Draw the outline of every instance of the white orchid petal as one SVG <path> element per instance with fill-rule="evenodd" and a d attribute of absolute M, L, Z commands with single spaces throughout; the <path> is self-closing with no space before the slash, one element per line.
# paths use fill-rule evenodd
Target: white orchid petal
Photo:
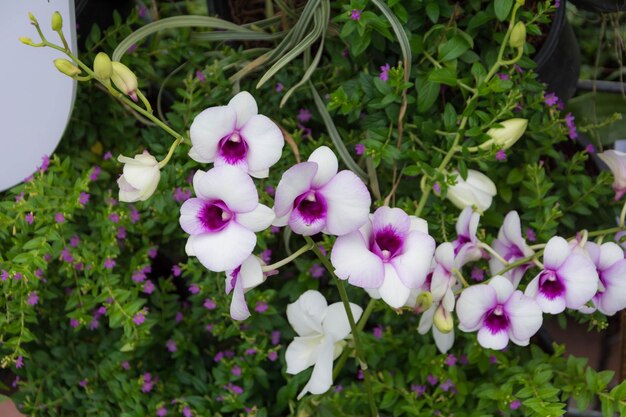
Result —
<path fill-rule="evenodd" d="M 382 285 L 384 278 L 384 269 L 382 260 L 367 248 L 367 243 L 358 229 L 357 231 L 338 237 L 335 242 L 331 254 L 331 262 L 335 269 L 335 274 L 340 278 L 346 280 L 351 284 L 363 288 L 377 288 Z"/>
<path fill-rule="evenodd" d="M 252 211 L 237 214 L 236 221 L 243 226 L 254 232 L 259 232 L 265 230 L 271 225 L 275 218 L 275 215 L 272 209 L 262 204 L 258 204 L 258 206 Z"/>
<path fill-rule="evenodd" d="M 394 267 L 390 264 L 384 264 L 385 272 L 385 278 L 383 284 L 378 289 L 379 292 L 382 298 L 387 304 L 393 308 L 400 308 L 405 305 L 410 294 L 410 289 L 403 284 L 398 275 Z"/>
<path fill-rule="evenodd" d="M 190 127 L 190 137 L 194 151 L 194 154 L 204 161 L 213 159 L 218 151 L 219 141 L 230 134 L 235 130 L 236 122 L 236 113 L 234 109 L 228 106 L 216 106 L 205 110 L 195 117 Z"/>
<path fill-rule="evenodd" d="M 246 158 L 249 171 L 257 172 L 268 169 L 276 163 L 282 155 L 282 150 L 284 146 L 284 138 L 280 129 L 272 120 L 265 116 L 261 115 L 256 115 L 251 117 L 241 130 L 240 133 L 246 142 L 248 149 Z"/>
<path fill-rule="evenodd" d="M 320 146 L 309 156 L 308 161 L 316 163 L 318 166 L 317 172 L 311 184 L 315 187 L 321 187 L 329 182 L 338 172 L 338 162 L 337 158 L 330 148 L 326 146 Z"/>
<path fill-rule="evenodd" d="M 258 196 L 256 187 L 253 181 L 246 173 L 235 167 L 227 165 L 223 166 L 215 167 L 207 172 L 197 171 L 193 180 L 193 185 L 197 196 L 205 200 L 209 200 L 213 201 L 220 200 L 224 202 L 230 210 L 239 213 L 252 211 L 258 206 Z"/>
<path fill-rule="evenodd" d="M 236 223 L 231 221 L 225 228 L 218 232 L 200 234 L 190 236 L 190 240 L 193 252 L 200 262 L 208 269 L 215 272 L 222 272 L 228 270 L 232 270 L 239 266 L 252 252 L 256 243 L 256 235 L 252 232 L 244 227 Z"/>
<path fill-rule="evenodd" d="M 496 306 L 497 302 L 497 297 L 495 289 L 489 285 L 479 284 L 464 289 L 456 303 L 456 309 L 460 324 L 460 328 L 464 331 L 475 331 L 482 325 L 484 317 L 489 310 Z"/>
<path fill-rule="evenodd" d="M 326 229 L 327 233 L 339 236 L 349 233 L 358 229 L 368 220 L 369 211 L 371 203 L 371 197 L 365 185 L 355 174 L 350 171 L 345 170 L 338 173 L 332 180 L 319 190 L 326 200 L 327 206 L 327 214 Z"/>
<path fill-rule="evenodd" d="M 241 129 L 243 125 L 247 123 L 250 118 L 258 113 L 258 109 L 257 104 L 253 96 L 248 91 L 242 91 L 234 96 L 229 102 L 227 106 L 235 112 L 236 116 L 236 129 Z"/>
<path fill-rule="evenodd" d="M 316 173 L 318 168 L 317 164 L 309 162 L 304 162 L 295 165 L 288 169 L 283 175 L 276 189 L 274 210 L 277 217 L 281 217 L 288 213 L 293 207 L 294 201 L 296 198 L 310 189 L 312 180 Z"/>
<path fill-rule="evenodd" d="M 339 341 L 345 339 L 350 334 L 351 330 L 348 318 L 342 302 L 340 302 L 329 305 L 326 311 L 325 317 L 322 323 L 324 332 L 324 334 L 332 336 L 335 341 Z M 359 320 L 364 310 L 359 306 L 350 302 L 350 307 L 355 323 Z"/>
<path fill-rule="evenodd" d="M 317 291 L 312 290 L 308 290 L 301 295 L 295 302 L 287 305 L 287 317 L 289 322 L 299 336 L 309 336 L 323 333 L 322 323 L 327 307 L 327 302 L 323 295 Z"/>

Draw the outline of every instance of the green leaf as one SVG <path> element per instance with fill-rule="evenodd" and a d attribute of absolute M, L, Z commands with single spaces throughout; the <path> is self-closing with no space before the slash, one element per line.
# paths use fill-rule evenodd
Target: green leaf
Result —
<path fill-rule="evenodd" d="M 417 108 L 419 113 L 424 113 L 432 107 L 436 100 L 439 94 L 440 88 L 440 84 L 423 77 L 417 77 L 416 81 L 417 89 Z"/>
<path fill-rule="evenodd" d="M 455 86 L 457 82 L 457 79 L 455 71 L 446 67 L 441 68 L 437 68 L 431 71 L 430 76 L 429 74 L 428 80 L 435 83 L 443 84 L 451 86 Z"/>
<path fill-rule="evenodd" d="M 440 45 L 438 53 L 439 61 L 444 62 L 456 59 L 464 53 L 470 48 L 470 45 L 465 38 L 459 35 L 455 35 L 455 36 Z"/>
<path fill-rule="evenodd" d="M 444 113 L 443 117 L 444 123 L 446 130 L 451 131 L 455 130 L 456 126 L 457 115 L 454 107 L 451 103 L 447 103 L 444 109 Z"/>
<path fill-rule="evenodd" d="M 439 18 L 440 12 L 439 4 L 436 2 L 429 2 L 426 6 L 426 13 L 431 22 L 436 24 Z"/>
<path fill-rule="evenodd" d="M 496 16 L 499 21 L 503 21 L 506 20 L 513 4 L 513 0 L 495 0 L 494 5 L 494 11 Z"/>

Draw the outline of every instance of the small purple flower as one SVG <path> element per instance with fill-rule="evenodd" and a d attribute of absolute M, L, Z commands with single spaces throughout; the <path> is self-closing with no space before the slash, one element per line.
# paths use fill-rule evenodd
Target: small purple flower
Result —
<path fill-rule="evenodd" d="M 527 240 L 531 242 L 535 242 L 536 240 L 536 235 L 533 229 L 529 228 L 528 227 L 525 231 Z"/>
<path fill-rule="evenodd" d="M 439 387 L 445 392 L 447 392 L 452 389 L 454 389 L 454 385 L 452 381 L 449 379 L 447 379 L 447 380 L 441 383 Z"/>
<path fill-rule="evenodd" d="M 595 147 L 591 144 L 588 144 L 585 150 L 587 153 L 592 154 L 596 153 Z"/>
<path fill-rule="evenodd" d="M 98 166 L 94 166 L 90 174 L 90 179 L 91 181 L 95 181 L 99 179 L 98 178 L 101 172 L 101 168 Z"/>
<path fill-rule="evenodd" d="M 264 263 L 269 264 L 271 257 L 272 252 L 271 249 L 266 249 L 259 254 L 259 257 Z"/>
<path fill-rule="evenodd" d="M 262 313 L 268 310 L 268 304 L 262 301 L 258 301 L 256 304 L 255 309 L 256 312 L 261 313 Z"/>
<path fill-rule="evenodd" d="M 15 201 L 18 202 L 23 200 L 24 196 L 24 192 L 20 192 L 15 198 Z"/>
<path fill-rule="evenodd" d="M 365 146 L 361 143 L 359 143 L 355 145 L 355 151 L 356 155 L 360 156 L 364 154 L 365 150 Z"/>
<path fill-rule="evenodd" d="M 125 227 L 120 226 L 119 228 L 118 226 L 116 237 L 119 239 L 125 239 L 127 235 Z"/>
<path fill-rule="evenodd" d="M 244 354 L 250 356 L 248 355 L 253 355 L 257 353 L 257 350 L 254 348 L 249 348 L 245 350 Z"/>
<path fill-rule="evenodd" d="M 134 272 L 132 276 L 132 280 L 135 282 L 141 282 L 145 281 L 146 277 L 145 273 L 141 270 L 138 270 Z"/>
<path fill-rule="evenodd" d="M 61 259 L 66 262 L 69 263 L 73 262 L 73 257 L 70 252 L 68 248 L 67 247 L 63 249 L 61 253 Z"/>
<path fill-rule="evenodd" d="M 127 370 L 131 369 L 130 368 L 130 363 L 127 361 L 123 361 L 121 364 L 122 369 Z"/>
<path fill-rule="evenodd" d="M 283 84 L 279 82 L 276 84 L 275 91 L 278 92 L 282 92 L 284 88 Z"/>
<path fill-rule="evenodd" d="M 444 362 L 445 364 L 449 366 L 453 366 L 456 364 L 457 360 L 457 359 L 454 354 L 449 354 L 446 358 Z"/>
<path fill-rule="evenodd" d="M 205 331 L 209 332 L 207 333 L 212 333 L 213 329 L 213 324 L 207 324 L 205 327 Z"/>
<path fill-rule="evenodd" d="M 90 196 L 90 194 L 85 192 L 81 192 L 79 196 L 79 203 L 83 205 L 85 205 L 89 202 Z"/>
<path fill-rule="evenodd" d="M 167 414 L 167 409 L 163 406 L 159 408 L 158 408 L 156 412 L 156 416 L 159 417 L 165 417 Z"/>
<path fill-rule="evenodd" d="M 502 149 L 501 149 L 497 151 L 495 155 L 495 159 L 498 161 L 503 161 L 507 159 L 507 155 L 505 151 Z"/>
<path fill-rule="evenodd" d="M 133 323 L 134 321 L 135 325 L 140 325 L 144 323 L 146 318 L 146 313 L 147 315 L 146 309 L 144 309 L 135 314 L 133 318 Z"/>
<path fill-rule="evenodd" d="M 175 322 L 177 323 L 181 323 L 179 322 L 183 321 L 184 317 L 182 312 L 178 311 L 175 316 Z"/>
<path fill-rule="evenodd" d="M 383 334 L 383 327 L 379 325 L 373 328 L 372 332 L 375 338 L 380 339 L 382 338 Z"/>
<path fill-rule="evenodd" d="M 473 267 L 471 271 L 471 278 L 479 282 L 484 280 L 484 270 L 478 267 Z"/>
<path fill-rule="evenodd" d="M 79 385 L 81 388 L 85 388 L 87 386 L 88 382 L 88 380 L 86 379 L 82 379 L 84 380 L 79 381 Z"/>
<path fill-rule="evenodd" d="M 180 187 L 178 187 L 174 190 L 173 197 L 176 202 L 183 202 L 187 200 L 191 197 L 191 191 L 189 190 L 184 190 Z"/>
<path fill-rule="evenodd" d="M 185 406 L 182 412 L 182 413 L 184 417 L 192 417 L 193 415 L 191 409 L 187 406 Z"/>
<path fill-rule="evenodd" d="M 357 373 L 357 379 L 360 380 L 364 380 L 364 374 L 362 369 L 359 369 Z"/>
<path fill-rule="evenodd" d="M 200 291 L 200 290 L 199 286 L 195 284 L 191 284 L 188 289 L 190 293 L 194 295 L 199 293 Z"/>
<path fill-rule="evenodd" d="M 213 357 L 214 362 L 220 362 L 224 357 L 224 353 L 220 351 Z"/>
<path fill-rule="evenodd" d="M 552 93 L 545 94 L 544 97 L 544 101 L 546 105 L 550 107 L 554 106 L 558 103 L 559 99 L 556 95 L 555 93 L 551 92 Z"/>
<path fill-rule="evenodd" d="M 153 389 L 154 383 L 153 381 L 144 381 L 142 385 L 142 392 L 147 393 L 151 391 Z"/>
<path fill-rule="evenodd" d="M 76 319 L 70 319 L 70 326 L 73 328 L 77 328 L 79 325 L 79 321 Z"/>
<path fill-rule="evenodd" d="M 237 385 L 230 383 L 225 387 L 228 391 L 229 390 L 235 394 L 240 395 L 244 392 L 243 388 Z"/>
<path fill-rule="evenodd" d="M 555 8 L 559 8 L 560 6 L 560 0 L 555 0 Z"/>
<path fill-rule="evenodd" d="M 151 294 L 153 293 L 155 289 L 155 285 L 153 284 L 151 280 L 148 280 L 143 284 L 142 291 L 147 294 Z"/>
<path fill-rule="evenodd" d="M 438 380 L 439 379 L 435 376 L 431 374 L 429 374 L 427 378 L 428 383 L 433 386 L 437 384 Z"/>
<path fill-rule="evenodd" d="M 0 275 L 0 277 L 3 282 L 7 280 L 9 277 L 9 273 L 5 270 L 3 269 Z"/>
<path fill-rule="evenodd" d="M 415 393 L 417 397 L 419 397 L 423 395 L 426 391 L 427 387 L 424 385 L 412 384 L 411 387 L 411 391 Z"/>
<path fill-rule="evenodd" d="M 134 224 L 140 220 L 140 215 L 138 211 L 134 208 L 133 208 L 130 214 L 130 219 L 133 224 Z"/>
<path fill-rule="evenodd" d="M 387 62 L 386 64 L 380 67 L 380 71 L 379 78 L 383 81 L 387 82 L 388 80 L 389 75 L 388 75 L 390 68 L 390 66 Z"/>
<path fill-rule="evenodd" d="M 34 216 L 32 212 L 30 212 L 25 215 L 25 220 L 27 223 L 32 225 L 32 224 L 34 221 Z"/>
<path fill-rule="evenodd" d="M 575 118 L 572 114 L 573 113 L 568 113 L 565 118 L 565 120 L 568 130 L 568 136 L 569 136 L 571 140 L 575 140 L 578 136 L 577 130 L 574 122 Z"/>
<path fill-rule="evenodd" d="M 166 342 L 166 347 L 168 351 L 173 353 L 177 351 L 178 350 L 176 341 L 175 341 L 171 339 Z"/>
<path fill-rule="evenodd" d="M 273 362 L 277 360 L 278 356 L 278 355 L 276 351 L 272 351 L 268 353 L 267 358 L 271 361 Z"/>
<path fill-rule="evenodd" d="M 110 160 L 112 157 L 112 153 L 109 151 L 107 151 L 103 156 L 103 160 Z"/>
<path fill-rule="evenodd" d="M 77 247 L 80 243 L 80 237 L 77 235 L 75 235 L 70 238 L 70 245 L 73 247 Z"/>
<path fill-rule="evenodd" d="M 48 168 L 50 163 L 50 159 L 48 155 L 43 155 L 42 158 L 42 163 L 38 170 L 38 172 L 42 173 L 46 172 Z"/>
<path fill-rule="evenodd" d="M 16 377 L 13 381 L 11 385 L 12 385 L 13 388 L 16 388 L 18 386 L 20 379 L 19 375 L 18 377 L 17 375 Z"/>
<path fill-rule="evenodd" d="M 31 291 L 28 295 L 27 300 L 27 304 L 33 306 L 37 304 L 39 300 L 39 297 L 35 291 Z"/>
<path fill-rule="evenodd" d="M 276 346 L 277 345 L 280 343 L 281 333 L 279 330 L 273 330 L 271 334 L 271 341 L 272 345 Z"/>
<path fill-rule="evenodd" d="M 432 188 L 435 195 L 439 196 L 441 192 L 441 184 L 440 186 L 439 182 L 435 182 Z"/>
<path fill-rule="evenodd" d="M 497 74 L 499 78 L 499 79 L 504 80 L 509 80 L 510 78 L 509 74 L 503 73 L 499 73 Z"/>
<path fill-rule="evenodd" d="M 310 274 L 312 278 L 317 278 L 315 279 L 321 278 L 324 274 L 326 269 L 317 263 L 314 263 L 309 270 L 309 274 Z"/>
<path fill-rule="evenodd" d="M 147 253 L 148 257 L 152 259 L 156 258 L 157 254 L 157 248 L 155 247 L 151 248 L 150 248 Z"/>
<path fill-rule="evenodd" d="M 299 111 L 298 115 L 296 116 L 299 121 L 303 123 L 305 123 L 311 120 L 312 119 L 312 115 L 310 111 L 309 110 L 305 108 L 301 108 Z"/>
<path fill-rule="evenodd" d="M 363 10 L 356 9 L 352 9 L 350 18 L 355 21 L 359 21 L 361 17 L 362 11 Z"/>
<path fill-rule="evenodd" d="M 516 399 L 517 400 L 512 401 L 509 406 L 511 410 L 517 410 L 521 405 L 521 401 Z"/>
<path fill-rule="evenodd" d="M 22 356 L 18 356 L 15 363 L 15 368 L 18 369 L 22 368 L 24 364 L 23 358 Z"/>
<path fill-rule="evenodd" d="M 208 310 L 214 310 L 217 306 L 216 302 L 212 299 L 205 299 L 204 304 L 203 302 L 203 307 L 207 309 Z"/>
<path fill-rule="evenodd" d="M 113 212 L 108 217 L 110 221 L 114 223 L 118 223 L 119 221 L 119 215 L 117 213 Z"/>
<path fill-rule="evenodd" d="M 241 376 L 242 371 L 240 367 L 236 365 L 231 368 L 231 373 L 236 376 Z"/>
<path fill-rule="evenodd" d="M 181 275 L 182 271 L 179 265 L 176 265 L 172 266 L 172 273 L 174 277 L 178 277 Z"/>
<path fill-rule="evenodd" d="M 206 77 L 202 71 L 201 70 L 197 70 L 195 73 L 196 78 L 198 81 L 203 83 L 206 82 Z"/>
<path fill-rule="evenodd" d="M 55 221 L 58 223 L 63 223 L 65 222 L 65 218 L 63 214 L 59 212 L 58 211 L 55 215 Z"/>
<path fill-rule="evenodd" d="M 107 269 L 111 269 L 115 267 L 116 263 L 116 261 L 111 258 L 106 258 L 104 262 L 104 267 Z"/>

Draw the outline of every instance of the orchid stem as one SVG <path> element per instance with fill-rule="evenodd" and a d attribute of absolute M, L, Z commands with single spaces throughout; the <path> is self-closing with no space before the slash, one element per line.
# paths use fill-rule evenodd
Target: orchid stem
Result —
<path fill-rule="evenodd" d="M 483 249 L 484 249 L 495 258 L 501 262 L 505 266 L 506 266 L 510 263 L 507 261 L 490 246 L 483 242 L 479 242 L 477 246 Z"/>
<path fill-rule="evenodd" d="M 371 414 L 372 417 L 378 417 L 378 411 L 374 400 L 367 363 L 360 344 L 359 331 L 354 319 L 345 287 L 344 282 L 335 275 L 333 266 L 327 258 L 315 244 L 311 237 L 305 235 L 304 238 L 312 247 L 312 249 L 334 279 L 336 284 L 345 309 L 352 333 L 355 346 L 355 350 L 358 362 L 360 367 L 363 372 L 365 385 Z"/>
<path fill-rule="evenodd" d="M 165 158 L 158 163 L 159 169 L 163 168 L 169 161 L 178 145 L 182 142 L 183 138 L 179 136 L 173 143 L 170 147 L 168 153 Z"/>
<path fill-rule="evenodd" d="M 309 243 L 308 243 L 289 256 L 273 264 L 264 266 L 262 267 L 262 271 L 265 272 L 276 270 L 285 265 L 286 265 L 306 252 L 312 249 L 314 247 Z"/>
<path fill-rule="evenodd" d="M 369 302 L 366 308 L 357 325 L 358 330 L 362 331 L 369 318 L 369 317 L 375 306 L 377 300 L 372 298 Z M 333 381 L 337 378 L 343 367 L 351 351 L 346 349 L 343 352 L 333 370 Z"/>
<path fill-rule="evenodd" d="M 468 287 L 470 286 L 464 277 L 459 269 L 454 268 L 452 271 L 459 279 L 464 287 Z"/>

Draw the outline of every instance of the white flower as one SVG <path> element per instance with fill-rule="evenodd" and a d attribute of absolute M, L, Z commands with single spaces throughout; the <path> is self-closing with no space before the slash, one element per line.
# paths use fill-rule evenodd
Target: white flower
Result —
<path fill-rule="evenodd" d="M 160 179 L 160 169 L 158 165 L 158 161 L 146 151 L 142 154 L 138 154 L 133 158 L 126 157 L 122 155 L 118 156 L 118 161 L 124 163 L 123 174 L 117 181 L 120 189 L 119 194 L 119 200 L 123 202 L 128 202 L 145 201 L 153 194 L 157 187 Z"/>
<path fill-rule="evenodd" d="M 314 394 L 321 394 L 327 391 L 332 385 L 333 362 L 341 353 L 345 344 L 344 340 L 350 335 L 350 327 L 346 312 L 341 302 L 328 305 L 322 294 L 312 289 L 304 293 L 293 303 L 287 306 L 287 319 L 298 335 L 288 346 L 286 352 L 287 373 L 295 375 L 314 365 L 312 376 L 299 395 L 298 400 L 308 392 Z M 363 311 L 360 306 L 350 303 L 350 307 L 355 321 L 359 320 Z"/>
<path fill-rule="evenodd" d="M 250 255 L 240 266 L 231 271 L 226 271 L 226 277 L 225 286 L 227 294 L 233 293 L 230 308 L 230 314 L 233 319 L 241 321 L 247 319 L 250 315 L 248 307 L 246 303 L 244 294 L 251 289 L 256 287 L 264 282 L 267 279 L 262 270 L 262 261 L 254 255 Z"/>
<path fill-rule="evenodd" d="M 614 150 L 608 150 L 597 155 L 606 163 L 614 175 L 614 179 L 613 188 L 616 193 L 615 200 L 619 200 L 626 192 L 626 153 Z"/>
<path fill-rule="evenodd" d="M 467 180 L 463 180 L 459 174 L 456 179 L 457 183 L 448 189 L 447 198 L 456 206 L 461 210 L 468 206 L 475 206 L 480 212 L 484 212 L 490 207 L 493 198 L 497 192 L 495 184 L 486 176 L 480 172 L 473 170 L 468 170 Z"/>
<path fill-rule="evenodd" d="M 513 146 L 524 133 L 528 124 L 528 119 L 515 118 L 499 122 L 503 126 L 497 128 L 495 127 L 488 130 L 487 134 L 491 139 L 485 142 L 479 146 L 480 149 L 487 150 L 493 145 L 505 150 Z"/>
<path fill-rule="evenodd" d="M 243 91 L 233 97 L 226 106 L 210 107 L 196 116 L 190 128 L 190 138 L 193 145 L 189 153 L 190 157 L 199 162 L 208 163 L 213 162 L 215 166 L 226 165 L 233 165 L 242 169 L 250 175 L 257 178 L 266 178 L 269 174 L 269 168 L 281 158 L 284 139 L 280 128 L 266 116 L 257 114 L 258 110 L 256 102 L 250 93 Z"/>

